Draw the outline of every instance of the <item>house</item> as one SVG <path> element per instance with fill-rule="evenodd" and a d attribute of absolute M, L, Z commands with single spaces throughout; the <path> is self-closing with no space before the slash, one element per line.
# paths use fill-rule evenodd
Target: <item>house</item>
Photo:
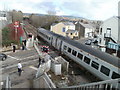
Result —
<path fill-rule="evenodd" d="M 103 23 L 100 27 L 99 34 L 99 43 L 98 41 L 99 45 L 100 46 L 104 46 L 106 48 L 106 52 L 111 53 L 117 53 L 116 50 L 117 52 L 120 48 L 120 42 L 119 44 L 120 40 L 120 35 L 119 37 L 120 33 L 120 29 L 117 28 L 119 27 L 118 24 L 119 26 L 118 20 L 120 20 L 120 17 L 116 16 L 114 16 L 104 21 Z"/>
<path fill-rule="evenodd" d="M 70 30 L 70 29 L 66 31 L 66 37 L 68 37 L 72 39 L 77 39 L 78 37 L 78 31 L 76 30 Z"/>
<path fill-rule="evenodd" d="M 70 30 L 68 29 L 75 30 L 75 25 L 71 22 L 61 22 L 59 23 L 55 24 L 57 23 L 55 23 L 51 25 L 50 31 L 51 31 L 58 34 L 65 36 L 66 36 L 66 31 Z"/>
<path fill-rule="evenodd" d="M 79 39 L 82 38 L 94 37 L 93 36 L 94 30 L 95 30 L 91 25 L 87 23 L 85 24 L 80 22 L 76 22 L 75 25 L 75 30 L 78 30 L 79 34 Z"/>

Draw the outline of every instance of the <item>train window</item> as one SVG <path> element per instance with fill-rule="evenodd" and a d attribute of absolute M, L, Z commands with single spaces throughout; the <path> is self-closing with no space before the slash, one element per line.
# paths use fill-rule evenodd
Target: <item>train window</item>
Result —
<path fill-rule="evenodd" d="M 110 71 L 111 70 L 104 66 L 101 66 L 101 70 L 100 71 L 104 74 L 108 76 L 109 76 Z"/>
<path fill-rule="evenodd" d="M 64 45 L 64 50 L 68 49 L 66 48 L 68 47 Z"/>
<path fill-rule="evenodd" d="M 50 36 L 49 39 L 50 41 Z"/>
<path fill-rule="evenodd" d="M 75 57 L 76 55 L 78 53 L 74 50 L 73 49 L 72 53 Z"/>
<path fill-rule="evenodd" d="M 98 70 L 99 66 L 99 64 L 97 62 L 93 61 L 92 62 L 91 66 L 96 69 Z"/>
<path fill-rule="evenodd" d="M 113 71 L 112 78 L 113 79 L 120 78 L 120 74 L 117 73 Z"/>
<path fill-rule="evenodd" d="M 83 56 L 82 54 L 78 53 L 77 57 L 82 60 Z"/>
<path fill-rule="evenodd" d="M 71 53 L 71 48 L 68 48 L 68 52 Z"/>
<path fill-rule="evenodd" d="M 85 56 L 84 61 L 85 63 L 90 64 L 90 58 L 89 58 Z"/>

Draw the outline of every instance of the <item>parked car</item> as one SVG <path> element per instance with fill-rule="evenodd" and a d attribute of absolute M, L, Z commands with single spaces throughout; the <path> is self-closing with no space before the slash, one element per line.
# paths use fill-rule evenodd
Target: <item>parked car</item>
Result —
<path fill-rule="evenodd" d="M 91 45 L 91 43 L 92 41 L 88 39 L 88 40 L 85 41 L 86 46 L 87 45 Z"/>
<path fill-rule="evenodd" d="M 0 53 L 0 60 L 4 61 L 7 57 L 7 55 L 2 53 Z"/>

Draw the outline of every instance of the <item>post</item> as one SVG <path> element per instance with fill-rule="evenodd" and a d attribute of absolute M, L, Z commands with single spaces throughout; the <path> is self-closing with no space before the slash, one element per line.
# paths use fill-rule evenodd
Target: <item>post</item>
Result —
<path fill-rule="evenodd" d="M 15 27 L 15 40 L 17 40 L 17 27 Z"/>

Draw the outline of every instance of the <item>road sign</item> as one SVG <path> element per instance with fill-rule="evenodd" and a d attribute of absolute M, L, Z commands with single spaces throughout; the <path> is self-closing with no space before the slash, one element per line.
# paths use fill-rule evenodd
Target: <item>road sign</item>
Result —
<path fill-rule="evenodd" d="M 14 27 L 19 27 L 19 21 L 15 21 L 17 22 L 14 22 Z"/>

